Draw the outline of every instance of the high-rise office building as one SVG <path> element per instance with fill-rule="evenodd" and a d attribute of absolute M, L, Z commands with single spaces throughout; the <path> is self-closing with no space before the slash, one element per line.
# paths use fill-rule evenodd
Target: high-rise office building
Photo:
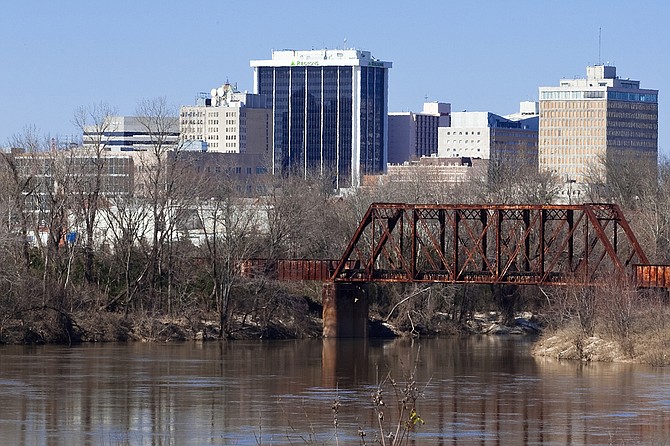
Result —
<path fill-rule="evenodd" d="M 385 171 L 387 160 L 387 111 L 388 71 L 392 64 L 376 59 L 367 51 L 348 49 L 347 50 L 273 51 L 271 60 L 250 61 L 254 71 L 254 93 L 268 95 L 272 103 L 273 119 L 273 146 L 272 171 L 276 174 L 298 174 L 306 176 L 312 171 L 332 176 L 335 188 L 360 186 L 362 175 L 381 173 Z"/>
<path fill-rule="evenodd" d="M 426 156 L 433 156 L 438 154 L 438 128 L 450 126 L 451 105 L 447 103 L 429 102 L 424 104 L 423 111 L 418 113 L 410 112 L 390 112 L 388 119 L 388 163 L 393 164 L 400 164 L 412 159 L 416 159 Z"/>
<path fill-rule="evenodd" d="M 587 77 L 583 79 L 562 79 L 558 87 L 540 87 L 539 164 L 541 169 L 553 171 L 568 183 L 582 183 L 591 175 L 598 175 L 604 178 L 603 161 L 630 166 L 636 164 L 646 169 L 652 169 L 657 165 L 658 106 L 658 90 L 640 89 L 640 81 L 618 78 L 614 66 L 597 65 L 587 67 Z"/>

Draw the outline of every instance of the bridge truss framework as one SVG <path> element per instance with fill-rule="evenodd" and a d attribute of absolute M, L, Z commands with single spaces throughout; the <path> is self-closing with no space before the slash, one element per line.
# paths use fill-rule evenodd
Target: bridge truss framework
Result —
<path fill-rule="evenodd" d="M 367 211 L 331 277 L 334 282 L 421 282 L 527 284 L 579 284 L 588 285 L 613 277 L 623 277 L 634 264 L 649 265 L 648 261 L 619 207 L 612 204 L 553 205 L 441 205 L 390 203 L 373 203 Z"/>

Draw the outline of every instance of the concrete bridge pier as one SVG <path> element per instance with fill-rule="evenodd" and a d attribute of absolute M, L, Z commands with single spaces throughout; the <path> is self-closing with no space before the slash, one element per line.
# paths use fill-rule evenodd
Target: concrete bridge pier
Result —
<path fill-rule="evenodd" d="M 323 315 L 323 336 L 327 338 L 367 338 L 368 332 L 368 318 L 369 308 L 367 284 L 361 284 L 334 282 L 324 283 L 322 295 Z"/>

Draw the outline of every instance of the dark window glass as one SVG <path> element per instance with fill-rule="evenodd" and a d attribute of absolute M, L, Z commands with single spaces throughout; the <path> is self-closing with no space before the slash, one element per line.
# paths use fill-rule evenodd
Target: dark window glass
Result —
<path fill-rule="evenodd" d="M 289 104 L 288 100 L 289 96 L 289 82 L 290 76 L 288 67 L 276 67 L 274 70 L 274 101 L 275 105 L 274 122 L 275 131 L 274 136 L 274 153 L 275 165 L 283 171 L 288 168 L 289 158 L 289 147 L 288 143 L 289 139 L 288 133 L 289 129 Z"/>
<path fill-rule="evenodd" d="M 322 68 L 318 67 L 307 67 L 307 98 L 306 102 L 307 114 L 306 125 L 307 123 L 306 134 L 306 149 L 308 168 L 316 171 L 320 170 L 321 160 L 321 112 Z"/>
<path fill-rule="evenodd" d="M 305 128 L 305 110 L 306 90 L 305 92 L 306 72 L 306 67 L 291 67 L 290 78 L 291 91 L 290 92 L 290 116 L 289 121 L 290 125 L 289 134 L 289 149 L 288 153 L 290 170 L 301 170 L 304 162 Z"/>
<path fill-rule="evenodd" d="M 335 175 L 337 171 L 336 161 L 337 159 L 337 145 L 338 141 L 337 130 L 337 124 L 338 102 L 337 93 L 338 73 L 339 71 L 337 67 L 323 67 L 323 128 L 322 133 L 324 170 L 331 173 L 331 175 Z"/>
<path fill-rule="evenodd" d="M 339 105 L 339 126 L 338 130 L 339 140 L 339 145 L 338 149 L 339 157 L 339 182 L 340 186 L 348 186 L 350 183 L 351 165 L 352 149 L 352 115 L 353 117 L 352 102 L 352 67 L 339 67 L 339 95 L 338 99 Z"/>

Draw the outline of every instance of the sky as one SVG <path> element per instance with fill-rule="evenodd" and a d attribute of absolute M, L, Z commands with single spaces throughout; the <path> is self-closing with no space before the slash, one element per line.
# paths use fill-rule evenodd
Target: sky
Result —
<path fill-rule="evenodd" d="M 75 109 L 105 103 L 121 115 L 134 115 L 141 100 L 164 97 L 171 106 L 193 105 L 198 92 L 207 92 L 229 80 L 241 90 L 253 91 L 253 74 L 249 60 L 270 59 L 273 49 L 355 48 L 371 51 L 374 57 L 394 63 L 389 75 L 389 111 L 420 111 L 425 100 L 451 103 L 453 111 L 488 111 L 503 115 L 517 112 L 520 101 L 537 100 L 539 86 L 557 86 L 561 78 L 585 77 L 587 66 L 601 62 L 616 65 L 619 77 L 640 80 L 642 88 L 659 89 L 659 153 L 670 157 L 670 2 L 663 0 L 633 2 L 620 0 L 562 1 L 524 0 L 349 1 L 205 0 L 117 0 L 112 2 L 89 0 L 4 1 L 0 13 L 0 147 L 7 146 L 11 138 L 32 127 L 42 135 L 65 138 L 82 136 L 74 123 Z"/>

